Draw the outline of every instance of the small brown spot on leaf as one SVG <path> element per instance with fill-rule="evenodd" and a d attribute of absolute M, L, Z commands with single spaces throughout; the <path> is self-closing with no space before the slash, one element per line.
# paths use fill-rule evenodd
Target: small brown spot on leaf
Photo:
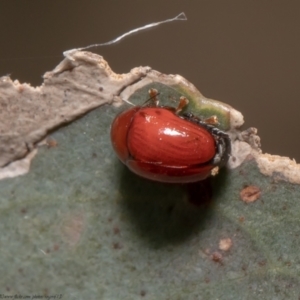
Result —
<path fill-rule="evenodd" d="M 258 262 L 259 266 L 261 266 L 262 267 L 266 265 L 266 260 L 263 260 Z"/>
<path fill-rule="evenodd" d="M 52 148 L 57 146 L 58 144 L 58 143 L 54 138 L 50 137 L 49 136 L 46 140 L 46 144 L 48 148 Z"/>
<path fill-rule="evenodd" d="M 53 246 L 53 250 L 56 251 L 60 250 L 59 249 L 59 244 L 54 244 Z"/>
<path fill-rule="evenodd" d="M 245 217 L 244 216 L 240 216 L 239 219 L 239 220 L 242 224 L 245 220 Z"/>
<path fill-rule="evenodd" d="M 216 251 L 217 252 L 213 252 L 211 256 L 211 258 L 214 262 L 218 262 L 218 263 L 222 264 L 223 257 L 221 253 Z"/>
<path fill-rule="evenodd" d="M 118 250 L 122 248 L 122 245 L 120 243 L 116 242 L 114 243 L 113 244 L 113 249 L 117 249 Z"/>
<path fill-rule="evenodd" d="M 119 226 L 118 228 L 117 226 L 113 228 L 113 233 L 116 235 L 118 235 L 120 232 Z"/>
<path fill-rule="evenodd" d="M 27 209 L 26 208 L 22 208 L 21 211 L 22 214 L 26 214 L 27 213 Z"/>
<path fill-rule="evenodd" d="M 250 186 L 245 187 L 240 193 L 241 200 L 247 203 L 251 203 L 257 200 L 258 200 L 261 195 L 261 191 L 259 187 L 250 185 L 252 186 Z"/>
<path fill-rule="evenodd" d="M 226 239 L 221 239 L 219 242 L 219 249 L 223 251 L 228 251 L 232 246 L 232 240 L 229 238 L 224 238 Z"/>
<path fill-rule="evenodd" d="M 140 294 L 143 298 L 146 294 L 146 293 L 143 289 L 140 293 Z"/>

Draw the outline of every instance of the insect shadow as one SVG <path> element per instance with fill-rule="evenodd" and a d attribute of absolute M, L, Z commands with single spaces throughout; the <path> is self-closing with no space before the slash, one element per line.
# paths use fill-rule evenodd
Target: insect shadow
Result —
<path fill-rule="evenodd" d="M 121 204 L 124 211 L 129 217 L 137 234 L 138 234 L 152 246 L 158 248 L 171 244 L 181 243 L 198 232 L 204 230 L 209 225 L 209 221 L 215 213 L 214 206 L 214 198 L 212 194 L 212 184 L 210 178 L 204 181 L 188 184 L 167 184 L 151 181 L 140 177 L 134 174 L 122 165 L 120 172 L 120 183 L 119 190 L 122 196 Z"/>

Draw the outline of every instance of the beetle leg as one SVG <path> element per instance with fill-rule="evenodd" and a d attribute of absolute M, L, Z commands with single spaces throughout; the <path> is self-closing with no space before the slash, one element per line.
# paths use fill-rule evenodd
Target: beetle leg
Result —
<path fill-rule="evenodd" d="M 217 145 L 217 152 L 213 159 L 213 165 L 220 165 L 220 163 L 221 163 L 224 152 L 225 148 L 224 150 L 223 144 L 222 144 L 218 142 Z"/>
<path fill-rule="evenodd" d="M 219 122 L 217 116 L 213 115 L 215 116 L 212 116 L 208 118 L 203 121 L 204 122 L 207 124 L 212 125 L 219 125 Z"/>
<path fill-rule="evenodd" d="M 157 90 L 153 88 L 152 88 L 150 89 L 149 89 L 148 93 L 150 97 L 146 102 L 150 101 L 155 105 L 153 106 L 158 107 L 159 105 L 159 101 L 157 95 L 158 97 L 159 93 L 158 90 Z"/>
<path fill-rule="evenodd" d="M 217 128 L 213 128 L 212 127 L 211 132 L 215 138 L 216 142 L 217 152 L 212 162 L 215 166 L 216 165 L 222 166 L 226 164 L 229 158 L 231 150 L 231 144 L 229 136 L 225 133 Z"/>
<path fill-rule="evenodd" d="M 205 127 L 210 126 L 204 122 L 198 117 L 193 114 L 194 113 L 189 112 L 185 113 L 179 116 L 189 121 L 194 123 L 199 124 Z"/>
<path fill-rule="evenodd" d="M 182 96 L 181 95 L 180 100 L 178 106 L 175 111 L 176 115 L 177 114 L 182 111 L 182 110 L 189 102 L 189 101 L 186 97 Z"/>

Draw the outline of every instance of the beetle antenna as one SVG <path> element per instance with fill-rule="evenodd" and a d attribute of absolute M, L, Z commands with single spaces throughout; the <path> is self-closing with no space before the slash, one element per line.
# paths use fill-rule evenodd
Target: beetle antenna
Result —
<path fill-rule="evenodd" d="M 150 97 L 151 98 L 149 98 L 145 101 L 143 105 L 146 105 L 148 102 L 153 101 L 155 104 L 155 106 L 158 106 L 159 102 L 158 98 L 156 97 L 160 94 L 156 89 L 152 88 L 148 91 Z"/>
<path fill-rule="evenodd" d="M 181 12 L 180 14 L 173 18 L 164 20 L 162 21 L 152 23 L 133 29 L 127 32 L 108 42 L 95 44 L 92 44 L 85 47 L 77 48 L 69 50 L 63 52 L 64 56 L 68 57 L 69 58 L 71 53 L 77 51 L 87 50 L 87 49 L 110 45 L 114 44 L 118 42 L 124 38 L 130 35 L 159 25 L 170 22 L 177 21 L 183 21 L 187 20 L 187 18 L 184 12 Z"/>

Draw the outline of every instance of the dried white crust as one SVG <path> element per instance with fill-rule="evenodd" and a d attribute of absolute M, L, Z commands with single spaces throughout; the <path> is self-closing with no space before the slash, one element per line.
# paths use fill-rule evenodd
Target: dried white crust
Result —
<path fill-rule="evenodd" d="M 300 184 L 300 164 L 297 164 L 296 161 L 291 159 L 287 157 L 283 157 L 276 155 L 271 155 L 266 153 L 264 154 L 257 154 L 255 157 L 257 163 L 261 173 L 267 176 L 271 176 L 275 178 L 275 180 L 281 180 L 296 184 Z"/>
<path fill-rule="evenodd" d="M 36 153 L 35 147 L 47 134 L 50 130 L 75 119 L 79 116 L 97 107 L 107 103 L 119 105 L 128 100 L 133 93 L 144 86 L 157 81 L 167 85 L 181 85 L 197 95 L 201 101 L 213 101 L 217 105 L 228 110 L 230 117 L 230 129 L 229 133 L 232 141 L 232 154 L 227 166 L 232 169 L 237 167 L 250 157 L 255 159 L 261 172 L 268 176 L 275 176 L 280 180 L 284 180 L 294 183 L 300 183 L 300 166 L 294 161 L 284 157 L 261 154 L 259 137 L 255 128 L 250 128 L 242 132 L 238 129 L 244 123 L 243 114 L 226 104 L 206 98 L 189 82 L 180 75 L 166 75 L 147 67 L 136 67 L 126 74 L 117 74 L 112 71 L 107 63 L 101 56 L 86 51 L 68 51 L 66 57 L 53 71 L 45 73 L 43 85 L 37 87 L 33 87 L 26 83 L 21 83 L 17 80 L 13 81 L 8 76 L 0 77 L 0 179 L 22 175 L 29 171 L 30 163 Z"/>
<path fill-rule="evenodd" d="M 21 83 L 17 80 L 13 81 L 8 76 L 0 77 L 0 168 L 7 166 L 13 162 L 23 158 L 27 160 L 27 155 L 34 149 L 36 144 L 45 137 L 50 130 L 60 125 L 71 121 L 75 119 L 79 116 L 93 109 L 106 103 L 117 102 L 121 100 L 118 97 L 121 91 L 126 87 L 136 82 L 145 76 L 150 71 L 150 67 L 141 67 L 132 69 L 128 74 L 116 74 L 112 71 L 107 63 L 101 56 L 88 52 L 77 51 L 69 54 L 69 58 L 65 58 L 53 71 L 45 73 L 43 85 L 37 87 L 33 87 L 29 84 L 25 83 Z M 27 168 L 15 171 L 16 176 L 24 173 Z M 12 177 L 12 171 L 7 171 L 7 176 Z M 23 168 L 21 163 L 19 168 Z"/>

